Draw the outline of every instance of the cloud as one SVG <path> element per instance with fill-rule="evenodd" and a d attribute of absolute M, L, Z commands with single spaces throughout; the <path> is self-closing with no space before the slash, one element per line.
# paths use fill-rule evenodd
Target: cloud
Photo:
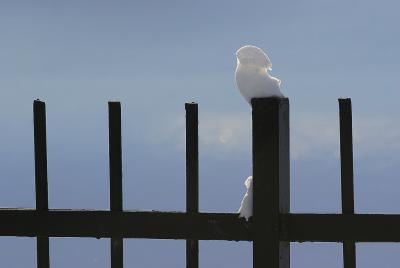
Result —
<path fill-rule="evenodd" d="M 291 121 L 291 155 L 292 159 L 312 159 L 324 156 L 328 156 L 339 159 L 340 152 L 339 116 L 335 114 L 304 114 L 292 116 Z M 199 133 L 201 150 L 211 153 L 216 150 L 232 153 L 237 153 L 250 152 L 251 148 L 251 114 L 208 114 L 200 118 Z M 363 116 L 354 116 L 353 120 L 354 150 L 354 157 L 357 158 L 381 156 L 389 156 L 396 155 L 400 147 L 400 129 L 395 118 Z"/>
<path fill-rule="evenodd" d="M 400 128 L 396 118 L 372 116 L 357 117 L 353 119 L 354 133 L 354 140 L 355 156 L 364 157 L 391 156 L 397 156 L 400 148 Z"/>
<path fill-rule="evenodd" d="M 291 155 L 292 159 L 306 159 L 320 157 L 323 155 L 334 157 L 339 157 L 339 130 L 338 119 L 333 116 L 325 115 L 314 115 L 304 115 L 296 116 L 291 118 Z"/>
<path fill-rule="evenodd" d="M 238 113 L 236 114 L 207 114 L 200 118 L 199 129 L 200 142 L 201 150 L 207 153 L 223 152 L 230 153 L 251 153 L 252 131 L 251 115 L 244 113 Z M 318 116 L 313 115 L 309 116 L 299 116 L 291 120 L 291 155 L 292 159 L 305 159 L 319 157 L 326 154 L 337 157 L 339 150 L 339 132 L 337 118 L 326 116 Z"/>
<path fill-rule="evenodd" d="M 340 152 L 339 116 L 335 114 L 308 114 L 291 115 L 291 158 L 297 160 L 317 159 L 321 157 L 339 158 Z M 199 115 L 199 141 L 200 151 L 205 154 L 251 154 L 251 113 L 204 113 Z M 397 155 L 400 148 L 400 129 L 395 118 L 376 116 L 355 115 L 353 119 L 354 147 L 354 159 L 369 157 L 389 157 Z M 180 151 L 185 151 L 185 120 L 184 116 L 177 119 L 171 115 L 155 130 L 151 130 L 152 135 L 147 136 L 146 141 L 155 144 L 169 144 Z"/>
<path fill-rule="evenodd" d="M 249 115 L 237 113 L 239 114 L 207 114 L 199 119 L 199 138 L 200 146 L 203 146 L 202 149 L 208 151 L 216 151 L 214 150 L 229 152 L 237 152 L 242 153 L 251 150 L 251 119 Z"/>

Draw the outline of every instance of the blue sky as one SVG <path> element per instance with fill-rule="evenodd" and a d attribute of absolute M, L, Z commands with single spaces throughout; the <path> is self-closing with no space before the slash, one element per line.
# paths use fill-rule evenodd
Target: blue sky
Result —
<path fill-rule="evenodd" d="M 397 1 L 282 1 L 0 1 L 0 123 L 2 127 L 0 134 L 0 207 L 34 207 L 32 100 L 38 98 L 47 101 L 49 183 L 49 203 L 51 208 L 77 208 L 108 209 L 107 100 L 121 100 L 123 112 L 124 209 L 184 210 L 184 102 L 194 100 L 200 104 L 200 211 L 236 211 L 245 190 L 243 183 L 251 171 L 250 108 L 237 91 L 234 80 L 235 50 L 246 44 L 255 44 L 267 52 L 273 64 L 272 74 L 282 80 L 282 91 L 291 101 L 291 205 L 294 212 L 340 212 L 339 147 L 337 97 L 353 98 L 355 145 L 355 206 L 357 212 L 399 213 L 398 150 L 400 146 L 398 72 L 400 65 L 400 34 Z M 107 239 L 51 239 L 52 267 L 109 267 L 109 243 Z M 167 241 L 125 240 L 125 262 L 127 266 L 152 267 L 184 267 L 184 241 Z M 251 267 L 251 243 L 201 242 L 200 259 L 202 267 Z M 341 244 L 292 244 L 292 267 L 341 267 Z M 0 258 L 2 267 L 35 267 L 35 240 L 26 238 L 4 238 L 0 239 Z M 358 267 L 382 267 L 383 259 L 389 268 L 400 261 L 400 246 L 392 244 L 358 244 Z"/>

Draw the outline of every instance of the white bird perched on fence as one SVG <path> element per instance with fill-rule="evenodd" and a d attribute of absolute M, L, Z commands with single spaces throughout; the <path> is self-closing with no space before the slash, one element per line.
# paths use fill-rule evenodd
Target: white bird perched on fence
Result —
<path fill-rule="evenodd" d="M 246 45 L 237 50 L 236 54 L 237 60 L 237 66 L 235 75 L 238 88 L 245 99 L 250 103 L 252 98 L 273 97 L 284 97 L 280 90 L 281 80 L 271 76 L 268 72 L 272 68 L 272 64 L 268 56 L 264 52 L 263 50 L 255 46 L 250 45 Z"/>
<path fill-rule="evenodd" d="M 253 189 L 252 176 L 250 176 L 246 179 L 245 184 L 247 191 L 242 200 L 241 205 L 238 211 L 239 215 L 239 217 L 243 217 L 247 220 L 252 216 L 253 204 Z"/>

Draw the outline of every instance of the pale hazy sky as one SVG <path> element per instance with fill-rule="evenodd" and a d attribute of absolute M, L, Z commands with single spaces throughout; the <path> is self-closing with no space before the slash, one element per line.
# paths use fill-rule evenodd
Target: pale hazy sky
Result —
<path fill-rule="evenodd" d="M 120 100 L 123 107 L 124 209 L 183 210 L 185 202 L 184 137 L 184 101 L 199 101 L 200 120 L 200 211 L 232 212 L 237 210 L 244 192 L 244 179 L 251 173 L 250 134 L 250 108 L 237 91 L 234 80 L 235 50 L 245 44 L 255 44 L 267 52 L 273 64 L 272 75 L 282 79 L 282 92 L 291 99 L 292 190 L 291 205 L 294 212 L 340 212 L 339 147 L 337 97 L 353 98 L 355 142 L 355 206 L 357 212 L 400 213 L 400 183 L 397 178 L 400 144 L 398 74 L 400 67 L 400 33 L 398 12 L 400 5 L 397 1 L 249 1 L 80 1 L 0 1 L 0 118 L 0 207 L 34 207 L 32 100 L 39 98 L 47 102 L 49 187 L 49 204 L 51 208 L 77 208 L 108 209 L 107 100 Z M 108 239 L 51 239 L 51 267 L 110 267 Z M 184 241 L 125 240 L 125 267 L 185 267 Z M 200 242 L 200 261 L 202 267 L 251 267 L 251 244 L 230 242 Z M 292 267 L 341 267 L 341 244 L 309 244 L 292 244 Z M 2 238 L 0 242 L 0 267 L 35 267 L 35 240 L 28 238 Z M 392 244 L 358 244 L 358 268 L 393 267 L 400 262 L 400 246 Z"/>

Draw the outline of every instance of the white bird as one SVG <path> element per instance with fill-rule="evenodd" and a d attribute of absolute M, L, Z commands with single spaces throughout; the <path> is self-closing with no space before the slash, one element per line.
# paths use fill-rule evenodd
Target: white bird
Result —
<path fill-rule="evenodd" d="M 277 78 L 273 77 L 268 73 L 272 68 L 272 64 L 269 58 L 263 50 L 255 46 L 250 45 L 246 45 L 237 50 L 236 54 L 237 60 L 237 64 L 235 76 L 237 85 L 244 98 L 250 103 L 252 98 L 273 97 L 284 97 L 280 90 L 281 81 Z"/>
<path fill-rule="evenodd" d="M 272 64 L 269 58 L 263 50 L 255 46 L 250 45 L 246 45 L 237 50 L 236 54 L 237 60 L 237 64 L 235 76 L 237 85 L 243 97 L 250 103 L 252 98 L 275 97 L 284 97 L 280 90 L 281 81 L 277 78 L 273 77 L 268 73 L 272 68 Z M 241 205 L 238 211 L 239 217 L 243 217 L 247 220 L 253 215 L 253 177 L 250 176 L 246 179 L 245 184 L 247 191 L 242 200 Z"/>
<path fill-rule="evenodd" d="M 245 184 L 247 191 L 242 200 L 241 205 L 238 211 L 239 215 L 239 217 L 243 217 L 247 220 L 252 216 L 253 210 L 253 180 L 252 176 L 250 176 L 246 179 Z"/>

